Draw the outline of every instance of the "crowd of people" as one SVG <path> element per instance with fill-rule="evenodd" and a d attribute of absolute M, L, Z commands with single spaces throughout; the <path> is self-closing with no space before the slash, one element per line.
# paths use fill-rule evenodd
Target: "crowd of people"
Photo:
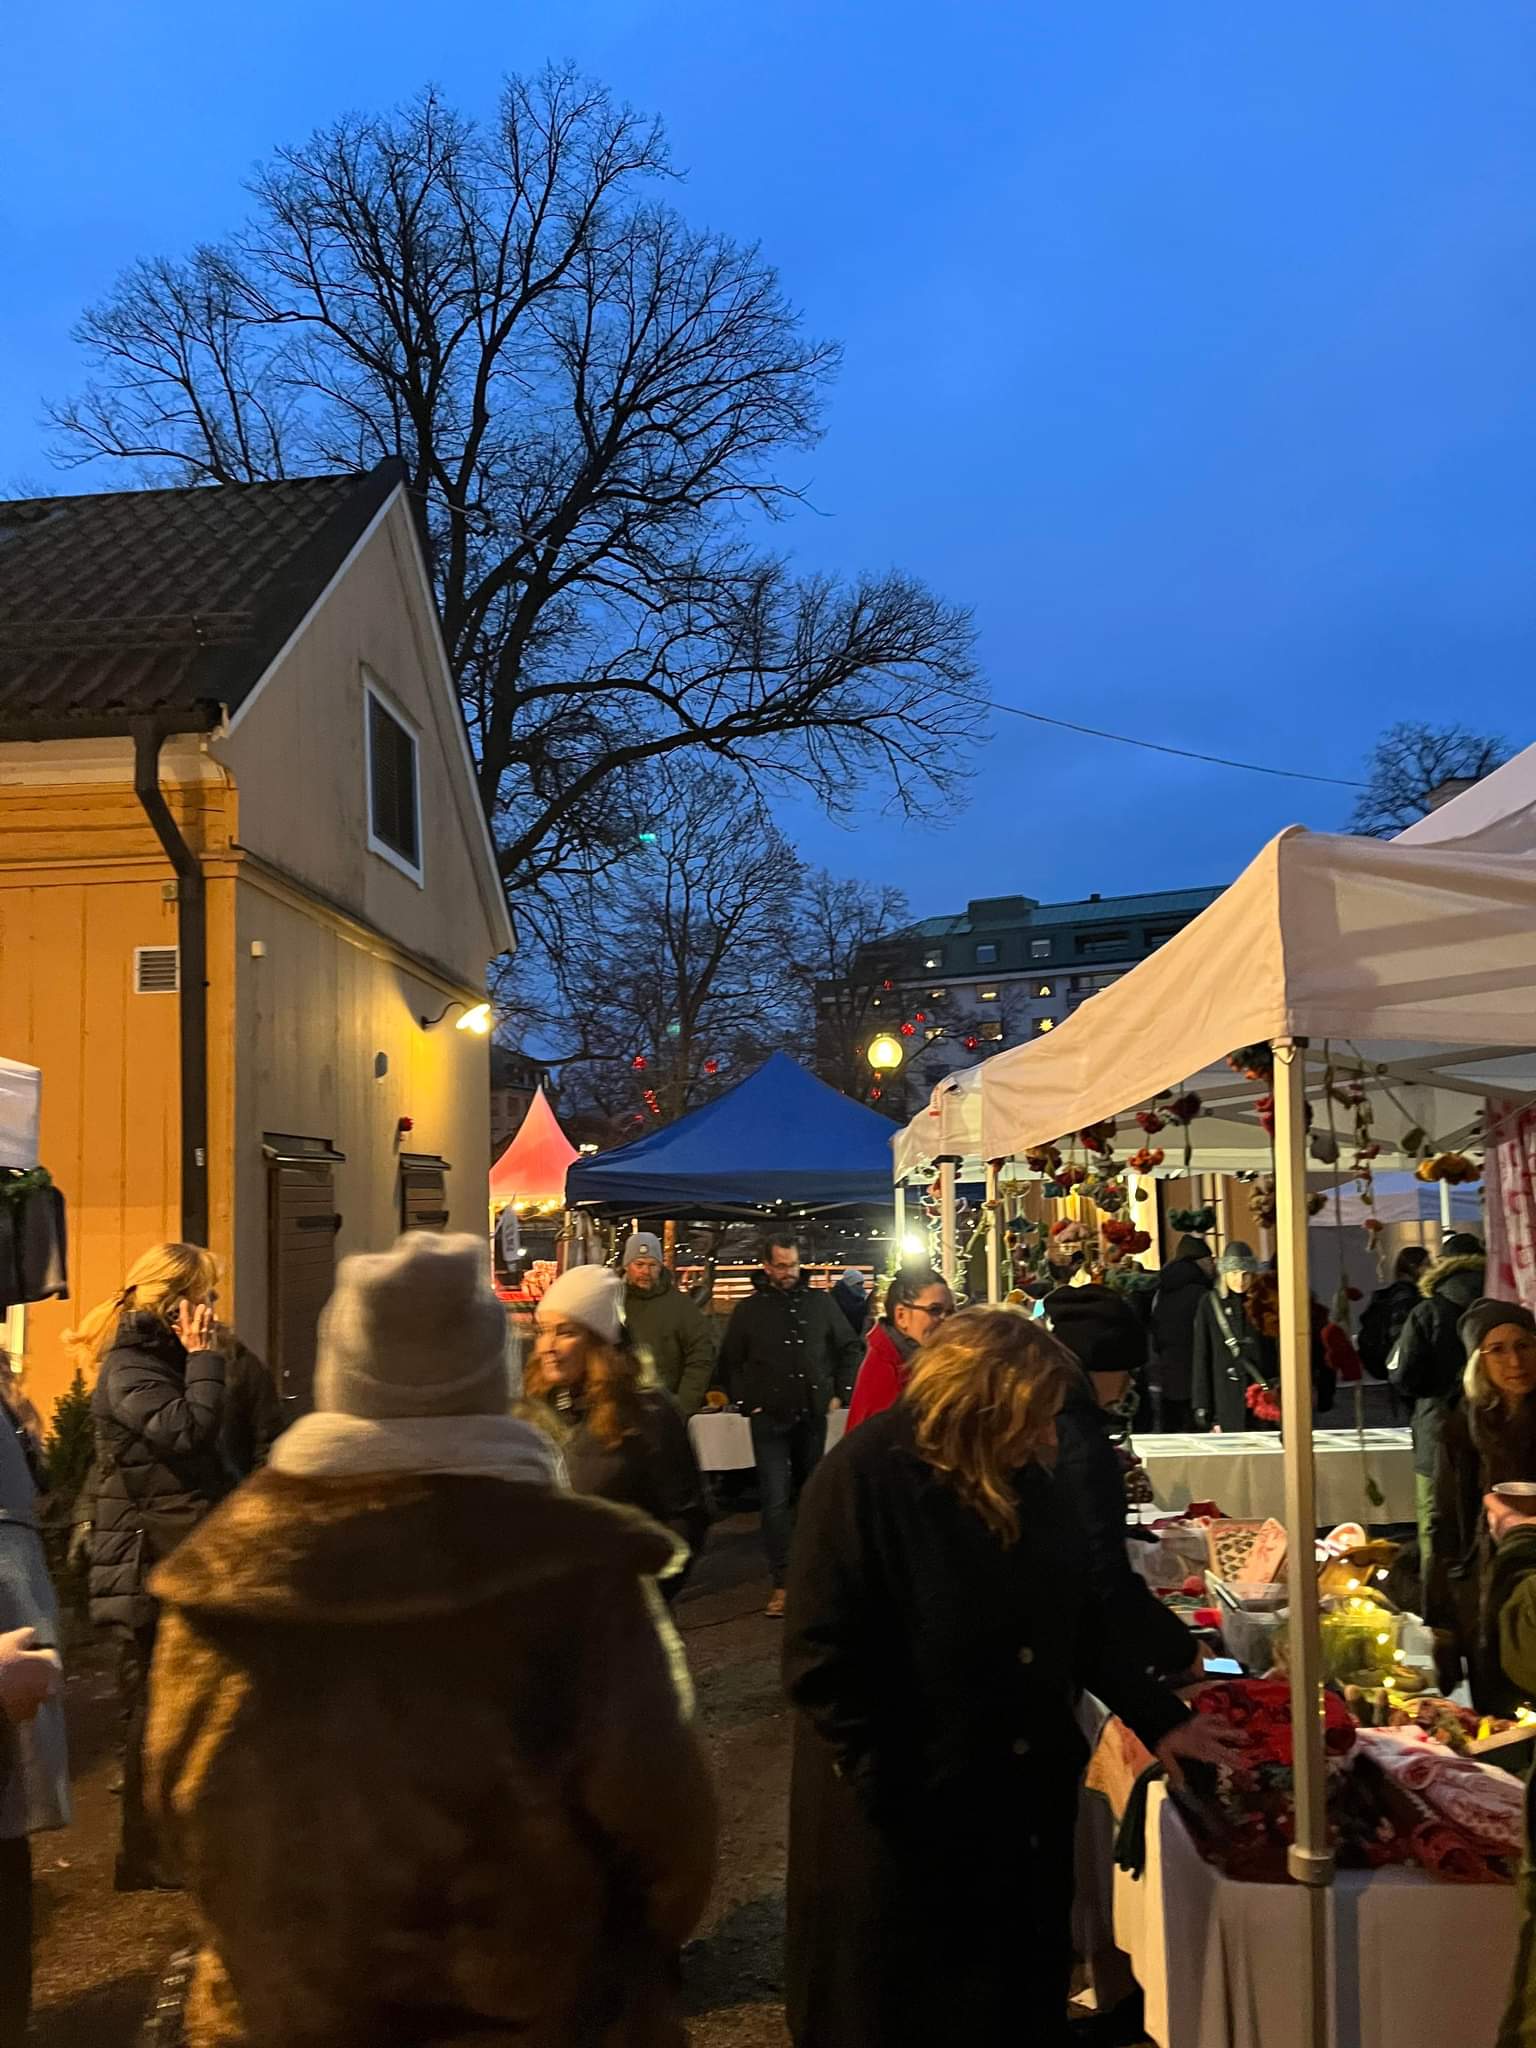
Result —
<path fill-rule="evenodd" d="M 788 2020 L 797 2048 L 1066 2040 L 1084 1693 L 1117 1712 L 1170 1771 L 1232 1760 L 1241 1738 L 1186 1703 L 1204 1661 L 1197 1641 L 1132 1568 L 1125 1543 L 1127 1431 L 1150 1373 L 1169 1413 L 1221 1426 L 1235 1386 L 1269 1368 L 1247 1249 L 1185 1239 L 1147 1306 L 1081 1275 L 1025 1306 L 963 1307 L 939 1273 L 907 1266 L 874 1297 L 856 1272 L 814 1288 L 792 1233 L 769 1232 L 754 1285 L 720 1333 L 640 1231 L 614 1268 L 572 1267 L 541 1298 L 528 1357 L 518 1361 L 477 1240 L 411 1233 L 390 1253 L 346 1260 L 320 1326 L 313 1410 L 286 1426 L 268 1372 L 217 1315 L 217 1268 L 200 1247 L 155 1247 L 73 1333 L 92 1378 L 96 1462 L 75 1514 L 94 1620 L 116 1640 L 123 1723 L 121 1888 L 187 1887 L 203 1939 L 184 2020 L 191 2048 L 363 2048 L 363 2043 L 661 2047 L 683 2041 L 679 1955 L 707 1905 L 716 1851 L 716 1813 L 672 1609 L 711 1520 L 688 1418 L 729 1403 L 749 1422 L 794 1741 L 788 1860 Z M 1402 1261 L 1361 1327 L 1368 1363 L 1413 1410 L 1427 1615 L 1482 1710 L 1502 1713 L 1536 1686 L 1536 1524 L 1501 1487 L 1536 1478 L 1536 1316 L 1486 1298 L 1477 1240 L 1452 1237 L 1438 1260 Z M 22 1623 L 0 1638 L 0 2048 L 24 2034 L 30 1930 L 28 1835 L 68 1816 L 56 1617 L 36 1525 L 25 1429 L 0 1428 L 0 1618 Z M 1106 1978 L 1084 2043 L 1139 2038 L 1136 1986 Z M 1516 1992 L 1536 2009 L 1536 1944 Z M 845 1408 L 843 1444 L 826 1454 L 827 1418 Z"/>

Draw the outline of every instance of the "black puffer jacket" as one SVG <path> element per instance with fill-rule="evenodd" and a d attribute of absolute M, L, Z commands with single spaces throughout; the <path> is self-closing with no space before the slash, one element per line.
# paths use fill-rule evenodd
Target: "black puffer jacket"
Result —
<path fill-rule="evenodd" d="M 187 1353 L 174 1333 L 159 1318 L 137 1313 L 122 1319 L 114 1346 L 103 1361 L 92 1400 L 98 1463 L 90 1571 L 90 1613 L 96 1625 L 138 1629 L 153 1623 L 157 1605 L 144 1589 L 148 1574 L 231 1488 L 232 1480 L 220 1448 L 225 1412 L 225 1358 L 220 1352 Z"/>
<path fill-rule="evenodd" d="M 1442 1425 L 1447 1414 L 1459 1401 L 1467 1357 L 1458 1329 L 1461 1316 L 1484 1292 L 1485 1261 L 1481 1253 L 1455 1252 L 1426 1267 L 1418 1285 L 1422 1298 L 1408 1316 L 1389 1364 L 1388 1378 L 1399 1397 L 1413 1404 L 1412 1424 L 1415 1470 L 1426 1478 L 1435 1476 Z"/>
<path fill-rule="evenodd" d="M 741 1409 L 787 1423 L 806 1413 L 824 1417 L 833 1398 L 847 1404 L 866 1348 L 826 1291 L 812 1289 L 806 1276 L 790 1291 L 776 1287 L 763 1272 L 754 1276 L 754 1294 L 736 1304 L 725 1332 L 717 1368 L 717 1378 Z"/>

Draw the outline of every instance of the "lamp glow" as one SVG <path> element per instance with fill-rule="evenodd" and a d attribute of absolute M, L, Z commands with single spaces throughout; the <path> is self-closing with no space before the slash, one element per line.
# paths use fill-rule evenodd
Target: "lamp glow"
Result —
<path fill-rule="evenodd" d="M 866 1055 L 869 1065 L 877 1072 L 893 1072 L 901 1066 L 904 1056 L 900 1042 L 893 1036 L 882 1033 L 870 1043 Z"/>
<path fill-rule="evenodd" d="M 927 1246 L 923 1238 L 910 1233 L 902 1237 L 901 1248 L 904 1257 L 913 1258 L 924 1256 L 927 1250 Z"/>
<path fill-rule="evenodd" d="M 482 1036 L 487 1035 L 492 1028 L 493 1016 L 491 1005 L 487 1002 L 468 1008 L 456 1022 L 455 1029 Z"/>

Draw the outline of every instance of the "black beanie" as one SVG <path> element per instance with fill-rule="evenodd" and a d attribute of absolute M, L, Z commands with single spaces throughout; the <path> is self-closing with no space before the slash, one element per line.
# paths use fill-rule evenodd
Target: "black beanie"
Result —
<path fill-rule="evenodd" d="M 1192 1235 L 1183 1235 L 1179 1241 L 1175 1253 L 1175 1259 L 1197 1261 L 1208 1259 L 1212 1256 L 1209 1244 L 1205 1239 Z"/>
<path fill-rule="evenodd" d="M 1443 1258 L 1458 1257 L 1486 1258 L 1485 1245 L 1471 1233 L 1451 1231 L 1445 1234 L 1439 1256 Z"/>
<path fill-rule="evenodd" d="M 1469 1359 L 1479 1350 L 1489 1333 L 1502 1326 L 1515 1325 L 1536 1335 L 1536 1316 L 1524 1305 L 1490 1299 L 1479 1299 L 1467 1310 L 1458 1323 L 1458 1331 Z"/>
<path fill-rule="evenodd" d="M 1144 1329 L 1133 1308 L 1115 1290 L 1092 1285 L 1076 1288 L 1058 1288 L 1045 1298 L 1044 1311 L 1054 1335 L 1077 1359 L 1086 1371 L 1108 1373 L 1137 1372 L 1147 1363 L 1148 1343 Z"/>

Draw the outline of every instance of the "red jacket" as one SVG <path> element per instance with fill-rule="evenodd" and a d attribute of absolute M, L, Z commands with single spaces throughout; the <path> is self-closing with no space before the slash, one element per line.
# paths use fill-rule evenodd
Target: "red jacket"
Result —
<path fill-rule="evenodd" d="M 894 1406 L 904 1390 L 912 1366 L 896 1343 L 889 1324 L 882 1320 L 875 1325 L 869 1336 L 865 1357 L 857 1376 L 849 1411 L 847 1429 L 851 1431 L 862 1422 Z"/>

